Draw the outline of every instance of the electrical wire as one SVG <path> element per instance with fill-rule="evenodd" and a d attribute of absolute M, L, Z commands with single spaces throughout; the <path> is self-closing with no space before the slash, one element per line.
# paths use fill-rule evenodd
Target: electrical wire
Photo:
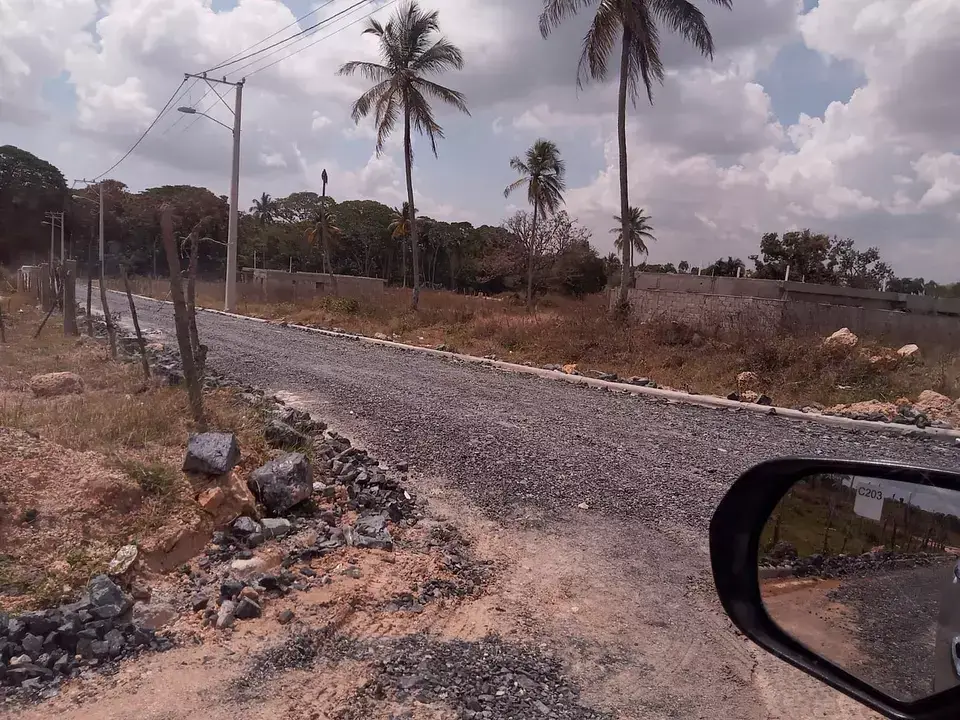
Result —
<path fill-rule="evenodd" d="M 347 24 L 328 34 L 323 36 L 291 53 L 248 73 L 247 77 L 250 77 L 312 47 L 322 41 L 329 38 L 350 27 L 370 17 L 380 11 L 395 4 L 398 0 L 389 0 L 391 1 L 377 8 L 363 16 Z"/>
<path fill-rule="evenodd" d="M 188 78 L 184 78 L 161 110 L 135 143 L 120 159 L 104 172 L 94 178 L 93 182 L 97 181 L 111 172 L 118 166 L 135 150 L 172 104 L 183 86 L 186 82 Z"/>
<path fill-rule="evenodd" d="M 221 66 L 228 64 L 240 55 L 249 51 L 261 44 L 271 39 L 287 29 L 297 25 L 305 19 L 339 0 L 326 0 L 328 1 L 301 16 L 292 22 L 268 36 L 230 56 L 221 63 Z"/>
<path fill-rule="evenodd" d="M 376 0 L 357 0 L 353 5 L 330 16 L 286 38 L 254 52 L 220 64 L 206 70 L 202 74 L 207 74 L 233 64 L 239 63 L 303 36 L 309 33 L 364 4 L 373 2 Z"/>

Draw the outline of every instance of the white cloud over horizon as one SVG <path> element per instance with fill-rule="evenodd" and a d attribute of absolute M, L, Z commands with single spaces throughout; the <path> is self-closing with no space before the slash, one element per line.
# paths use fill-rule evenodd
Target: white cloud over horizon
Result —
<path fill-rule="evenodd" d="M 960 4 L 953 0 L 821 0 L 807 12 L 794 0 L 734 0 L 733 12 L 705 6 L 718 50 L 711 64 L 665 33 L 666 84 L 655 90 L 655 106 L 640 101 L 629 113 L 628 150 L 631 199 L 651 213 L 658 238 L 650 259 L 699 263 L 756 252 L 761 233 L 803 227 L 853 237 L 861 247 L 876 245 L 899 273 L 946 281 L 960 279 L 960 131 L 960 82 L 953 77 L 960 66 Z M 184 72 L 210 67 L 289 24 L 309 9 L 301 0 L 241 0 L 238 4 L 191 0 L 0 0 L 0 128 L 7 141 L 58 165 L 70 179 L 100 173 L 127 149 L 163 106 Z M 569 164 L 568 210 L 595 231 L 594 244 L 605 253 L 612 247 L 610 216 L 620 212 L 614 83 L 577 90 L 573 81 L 586 14 L 544 41 L 535 26 L 540 3 L 499 0 L 422 0 L 439 11 L 442 30 L 465 51 L 466 67 L 439 80 L 466 93 L 473 117 L 460 117 L 437 108 L 446 133 L 436 160 L 423 142 L 416 145 L 415 189 L 420 210 L 439 218 L 498 224 L 510 211 L 501 189 L 512 180 L 507 161 L 541 135 L 556 140 Z M 244 89 L 242 195 L 246 202 L 263 191 L 276 195 L 317 187 L 321 170 L 328 169 L 334 198 L 366 197 L 397 205 L 406 197 L 398 134 L 376 158 L 369 122 L 354 126 L 349 105 L 367 85 L 361 78 L 339 78 L 334 71 L 345 60 L 375 58 L 374 40 L 360 36 L 362 8 L 320 29 L 315 46 L 249 78 Z M 230 133 L 213 123 L 172 114 L 159 122 L 135 154 L 110 175 L 136 189 L 165 183 L 198 184 L 225 194 L 229 175 Z M 796 47 L 829 77 L 847 67 L 859 80 L 850 92 L 772 73 Z M 211 92 L 199 106 L 229 125 L 231 115 Z M 336 0 L 305 23 L 348 8 L 350 0 Z M 195 104 L 208 89 L 200 82 L 178 104 Z M 792 118 L 782 109 L 788 99 L 802 110 Z"/>

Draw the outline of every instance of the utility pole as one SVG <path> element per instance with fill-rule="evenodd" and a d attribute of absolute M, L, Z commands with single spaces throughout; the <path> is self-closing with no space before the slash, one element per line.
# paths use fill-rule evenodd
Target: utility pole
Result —
<path fill-rule="evenodd" d="M 221 101 L 234 115 L 233 128 L 192 107 L 178 107 L 179 112 L 203 115 L 231 131 L 233 136 L 233 150 L 231 174 L 230 207 L 228 225 L 228 234 L 225 291 L 225 312 L 236 312 L 237 255 L 238 249 L 238 211 L 239 189 L 241 124 L 242 92 L 245 79 L 234 82 L 227 81 L 225 77 L 221 79 L 208 78 L 206 74 L 200 75 L 185 73 L 184 77 L 204 80 L 217 95 Z M 235 90 L 235 105 L 232 109 L 211 83 L 233 86 Z"/>

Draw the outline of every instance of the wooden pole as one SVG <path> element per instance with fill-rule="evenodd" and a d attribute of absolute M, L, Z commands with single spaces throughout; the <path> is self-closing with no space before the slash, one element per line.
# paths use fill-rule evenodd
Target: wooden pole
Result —
<path fill-rule="evenodd" d="M 197 369 L 198 378 L 202 385 L 205 369 L 205 360 L 206 348 L 200 344 L 196 322 L 196 275 L 198 263 L 198 247 L 199 243 L 198 232 L 196 227 L 190 236 L 190 262 L 188 272 L 187 295 L 187 307 L 191 347 Z"/>
<path fill-rule="evenodd" d="M 79 335 L 79 331 L 77 323 L 77 317 L 75 293 L 76 293 L 75 281 L 76 277 L 76 260 L 64 261 L 62 268 L 62 301 L 64 318 L 63 327 L 65 336 L 75 336 Z"/>
<path fill-rule="evenodd" d="M 2 302 L 0 302 L 0 343 L 6 343 L 4 322 L 3 319 Z"/>
<path fill-rule="evenodd" d="M 88 246 L 87 265 L 87 281 L 86 304 L 86 315 L 87 333 L 89 337 L 94 337 L 94 331 L 92 317 L 92 284 L 93 274 L 92 251 L 92 243 Z"/>
<path fill-rule="evenodd" d="M 149 363 L 146 351 L 146 345 L 139 324 L 135 303 L 132 294 L 128 275 L 125 267 L 121 265 L 121 273 L 130 309 L 132 321 L 134 326 L 140 356 L 145 379 L 149 380 L 150 376 L 150 372 Z"/>
<path fill-rule="evenodd" d="M 110 346 L 111 359 L 116 360 L 117 354 L 116 332 L 110 312 L 107 300 L 107 293 L 105 285 L 105 274 L 101 268 L 100 279 L 100 298 Z"/>
<path fill-rule="evenodd" d="M 164 204 L 161 210 L 161 227 L 165 252 L 167 257 L 176 331 L 185 381 L 187 385 L 191 408 L 195 423 L 200 431 L 205 431 L 206 425 L 203 408 L 202 390 L 191 346 L 188 314 L 183 292 L 181 271 L 177 245 L 173 234 L 172 213 L 169 205 Z"/>
<path fill-rule="evenodd" d="M 34 336 L 34 339 L 37 339 L 40 335 L 48 320 L 56 306 L 54 302 L 50 307 L 45 316 L 42 322 L 38 328 Z"/>

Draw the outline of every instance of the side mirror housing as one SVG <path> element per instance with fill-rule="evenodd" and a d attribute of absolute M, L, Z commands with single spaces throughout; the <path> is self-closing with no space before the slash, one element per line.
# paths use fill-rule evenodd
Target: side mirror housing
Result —
<path fill-rule="evenodd" d="M 790 458 L 765 462 L 749 470 L 734 483 L 715 511 L 709 530 L 712 569 L 719 598 L 731 621 L 750 639 L 774 655 L 889 718 L 908 720 L 943 720 L 960 717 L 960 562 L 960 473 L 889 464 L 803 458 Z M 891 622 L 877 620 L 870 608 L 887 607 Z"/>

